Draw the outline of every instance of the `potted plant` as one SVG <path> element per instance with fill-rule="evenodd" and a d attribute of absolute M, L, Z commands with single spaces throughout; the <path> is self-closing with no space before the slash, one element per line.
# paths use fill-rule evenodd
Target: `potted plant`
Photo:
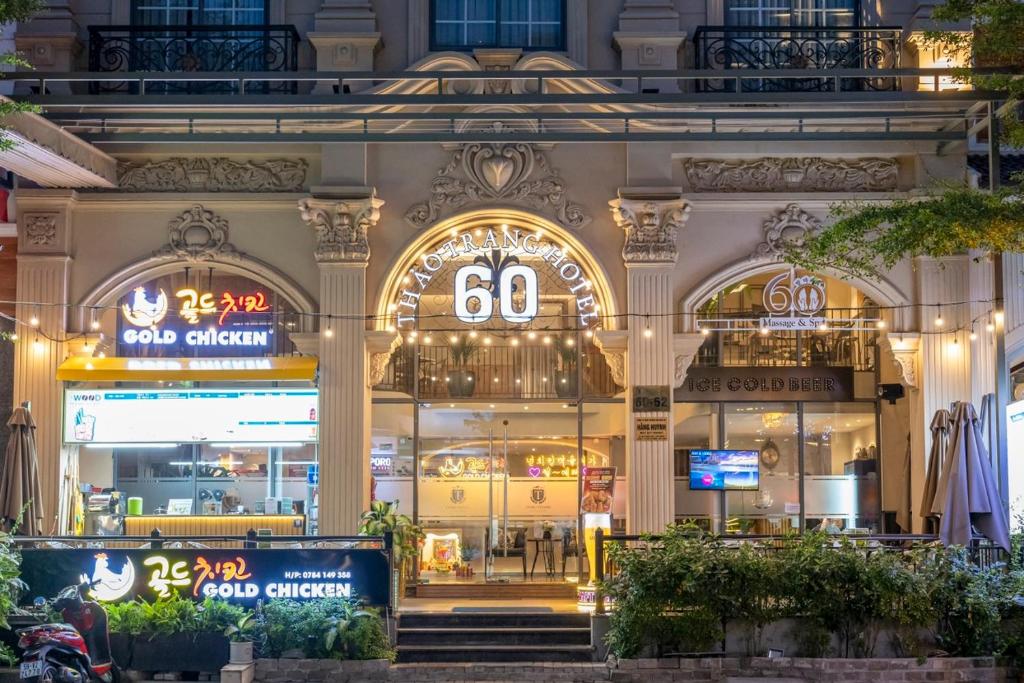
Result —
<path fill-rule="evenodd" d="M 555 387 L 556 395 L 560 398 L 571 398 L 576 396 L 578 384 L 578 372 L 577 368 L 578 358 L 577 349 L 570 336 L 569 340 L 561 341 L 557 348 L 559 356 L 559 368 L 555 373 Z"/>
<path fill-rule="evenodd" d="M 254 613 L 248 611 L 236 622 L 228 625 L 223 634 L 228 637 L 230 642 L 229 649 L 229 664 L 251 664 L 253 660 L 253 637 Z"/>
<path fill-rule="evenodd" d="M 390 502 L 377 500 L 372 502 L 369 510 L 363 513 L 359 531 L 360 535 L 382 536 L 389 531 L 393 534 L 394 565 L 398 574 L 398 584 L 397 599 L 404 595 L 408 578 L 415 573 L 419 543 L 424 536 L 423 531 L 407 516 L 398 512 L 398 501 Z"/>
<path fill-rule="evenodd" d="M 467 367 L 469 361 L 477 350 L 477 343 L 467 335 L 463 336 L 453 336 L 449 341 L 449 366 L 447 372 L 446 382 L 449 396 L 455 398 L 470 398 L 474 393 L 476 382 L 476 373 Z"/>

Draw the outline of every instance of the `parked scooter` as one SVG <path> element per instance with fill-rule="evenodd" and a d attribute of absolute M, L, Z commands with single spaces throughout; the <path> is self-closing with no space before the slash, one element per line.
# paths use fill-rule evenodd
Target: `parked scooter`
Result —
<path fill-rule="evenodd" d="M 90 583 L 83 583 L 62 589 L 52 601 L 52 608 L 60 614 L 65 623 L 49 623 L 18 630 L 19 646 L 23 651 L 20 663 L 20 678 L 30 683 L 120 683 L 119 671 L 111 658 L 107 614 L 100 604 L 87 598 Z M 37 597 L 36 606 L 45 606 L 45 601 Z"/>

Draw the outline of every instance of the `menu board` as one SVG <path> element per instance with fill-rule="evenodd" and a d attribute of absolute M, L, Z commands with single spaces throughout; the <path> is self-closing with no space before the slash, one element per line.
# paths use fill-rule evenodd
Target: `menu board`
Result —
<path fill-rule="evenodd" d="M 64 420 L 64 442 L 71 444 L 165 444 L 216 442 L 232 443 L 316 442 L 318 435 L 318 394 L 316 389 L 170 390 L 70 390 L 65 393 Z"/>
<path fill-rule="evenodd" d="M 583 475 L 583 496 L 581 502 L 581 512 L 586 513 L 611 513 L 613 505 L 616 467 L 587 467 Z"/>

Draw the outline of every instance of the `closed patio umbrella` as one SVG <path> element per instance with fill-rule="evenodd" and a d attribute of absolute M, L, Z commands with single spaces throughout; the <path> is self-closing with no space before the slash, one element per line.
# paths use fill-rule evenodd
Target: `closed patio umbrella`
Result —
<path fill-rule="evenodd" d="M 11 525 L 21 516 L 22 520 L 18 532 L 24 535 L 41 535 L 43 531 L 43 511 L 36 450 L 35 425 L 27 406 L 16 407 L 8 423 L 11 432 L 4 459 L 0 471 L 0 517 L 5 525 Z"/>
<path fill-rule="evenodd" d="M 995 544 L 1010 552 L 1009 526 L 981 432 L 980 421 L 972 403 L 962 402 L 956 404 L 953 411 L 949 445 L 935 502 L 941 505 L 940 538 L 945 545 L 969 545 L 972 539 L 972 527 L 977 529 Z"/>
<path fill-rule="evenodd" d="M 919 515 L 926 518 L 933 518 L 942 512 L 936 499 L 939 486 L 939 482 L 942 471 L 943 455 L 945 451 L 950 422 L 950 412 L 944 409 L 940 409 L 934 415 L 930 427 L 932 439 L 931 447 L 929 451 L 924 487 Z"/>

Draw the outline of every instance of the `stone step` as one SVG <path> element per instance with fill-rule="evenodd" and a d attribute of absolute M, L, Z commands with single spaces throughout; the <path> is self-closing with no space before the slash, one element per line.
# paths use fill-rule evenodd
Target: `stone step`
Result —
<path fill-rule="evenodd" d="M 436 628 L 408 628 L 403 626 L 398 631 L 398 645 L 481 645 L 485 644 L 502 645 L 589 645 L 591 636 L 590 627 L 518 627 L 506 628 L 484 627 Z"/>
<path fill-rule="evenodd" d="M 531 628 L 590 628 L 590 615 L 575 613 L 535 612 L 405 612 L 398 615 L 398 628 Z"/>
<path fill-rule="evenodd" d="M 593 652 L 590 645 L 488 645 L 397 645 L 397 663 L 448 662 L 472 662 L 505 663 L 513 664 L 523 662 L 588 662 L 592 660 Z"/>
<path fill-rule="evenodd" d="M 577 683 L 585 683 L 610 680 L 607 666 L 602 663 L 531 662 L 523 661 L 514 665 L 504 664 L 471 663 L 457 664 L 442 663 L 396 664 L 391 667 L 391 679 L 409 683 L 444 681 L 529 681 L 539 683 L 569 681 Z"/>

